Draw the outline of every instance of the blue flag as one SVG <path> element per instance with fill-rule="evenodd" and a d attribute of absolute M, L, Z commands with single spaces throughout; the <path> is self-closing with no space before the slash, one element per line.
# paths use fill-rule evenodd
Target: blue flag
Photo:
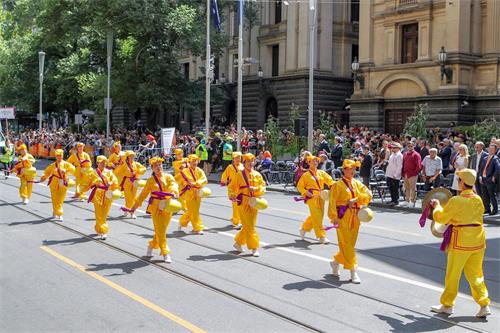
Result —
<path fill-rule="evenodd" d="M 211 0 L 211 10 L 214 22 L 214 25 L 217 32 L 220 32 L 221 30 L 221 23 L 218 9 L 217 0 Z"/>

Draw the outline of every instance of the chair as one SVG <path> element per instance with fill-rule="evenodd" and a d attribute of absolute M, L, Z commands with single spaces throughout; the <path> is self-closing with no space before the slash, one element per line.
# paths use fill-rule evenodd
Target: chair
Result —
<path fill-rule="evenodd" d="M 266 173 L 267 177 L 269 183 L 273 183 L 278 184 L 280 183 L 280 172 L 281 171 L 277 170 L 277 166 L 275 162 L 272 162 L 268 172 Z"/>
<path fill-rule="evenodd" d="M 454 177 L 454 173 L 451 173 L 445 176 L 443 183 L 444 187 L 449 188 L 452 186 Z"/>
<path fill-rule="evenodd" d="M 381 173 L 375 173 L 375 187 L 376 193 L 383 203 L 387 192 L 388 192 L 389 188 L 387 185 L 385 174 L 383 172 Z"/>

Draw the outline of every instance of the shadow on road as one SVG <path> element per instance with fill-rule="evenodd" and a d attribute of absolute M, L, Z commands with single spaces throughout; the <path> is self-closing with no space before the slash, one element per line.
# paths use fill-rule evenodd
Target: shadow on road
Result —
<path fill-rule="evenodd" d="M 348 280 L 341 280 L 332 276 L 331 274 L 325 274 L 322 280 L 308 280 L 297 282 L 287 284 L 283 285 L 283 289 L 288 290 L 295 290 L 302 291 L 306 289 L 325 289 L 336 288 L 341 286 L 345 284 L 349 284 L 352 283 Z"/>
<path fill-rule="evenodd" d="M 92 239 L 84 237 L 77 237 L 79 238 L 75 238 L 60 240 L 45 240 L 43 241 L 43 245 L 48 246 L 52 245 L 61 244 L 66 246 L 79 244 L 88 242 L 93 241 Z"/>
<path fill-rule="evenodd" d="M 235 250 L 234 253 L 230 253 L 214 254 L 205 256 L 201 255 L 192 255 L 187 258 L 187 260 L 196 261 L 204 261 L 208 262 L 223 261 L 235 260 L 239 258 L 237 257 L 239 256 L 233 255 L 237 253 Z"/>
<path fill-rule="evenodd" d="M 45 219 L 35 220 L 19 222 L 12 222 L 7 225 L 9 226 L 26 225 L 36 225 L 49 222 L 52 219 L 46 218 Z"/>
<path fill-rule="evenodd" d="M 91 267 L 86 270 L 91 271 L 97 272 L 95 271 L 114 270 L 121 270 L 121 273 L 115 273 L 105 275 L 107 276 L 118 276 L 133 273 L 137 269 L 148 266 L 150 264 L 142 260 L 138 260 L 134 261 L 112 264 L 103 263 L 101 264 L 90 264 L 87 266 Z"/>
<path fill-rule="evenodd" d="M 310 245 L 318 244 L 316 243 L 311 243 L 307 241 L 303 240 L 294 240 L 294 242 L 293 243 L 275 244 L 271 244 L 263 247 L 263 249 L 270 249 L 280 247 L 289 248 L 289 247 L 293 248 L 297 248 L 305 250 L 311 250 Z"/>

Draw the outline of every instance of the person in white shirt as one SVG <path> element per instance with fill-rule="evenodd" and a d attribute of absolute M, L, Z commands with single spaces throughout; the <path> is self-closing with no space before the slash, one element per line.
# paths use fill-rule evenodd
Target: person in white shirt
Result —
<path fill-rule="evenodd" d="M 401 176 L 402 172 L 403 162 L 403 156 L 401 152 L 401 146 L 398 142 L 394 142 L 389 145 L 391 152 L 388 162 L 386 172 L 386 179 L 389 189 L 391 197 L 391 201 L 388 205 L 398 205 L 399 201 L 399 189 Z"/>

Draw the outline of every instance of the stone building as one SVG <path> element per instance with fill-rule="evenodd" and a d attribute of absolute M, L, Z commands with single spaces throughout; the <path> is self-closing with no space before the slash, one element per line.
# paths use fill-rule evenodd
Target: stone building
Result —
<path fill-rule="evenodd" d="M 360 5 L 359 50 L 359 61 L 360 67 L 354 93 L 350 99 L 350 125 L 363 125 L 393 133 L 401 133 L 405 122 L 417 104 L 428 103 L 430 109 L 429 126 L 447 127 L 450 122 L 457 124 L 470 124 L 481 119 L 492 118 L 500 119 L 500 1 L 496 0 L 362 0 Z"/>

